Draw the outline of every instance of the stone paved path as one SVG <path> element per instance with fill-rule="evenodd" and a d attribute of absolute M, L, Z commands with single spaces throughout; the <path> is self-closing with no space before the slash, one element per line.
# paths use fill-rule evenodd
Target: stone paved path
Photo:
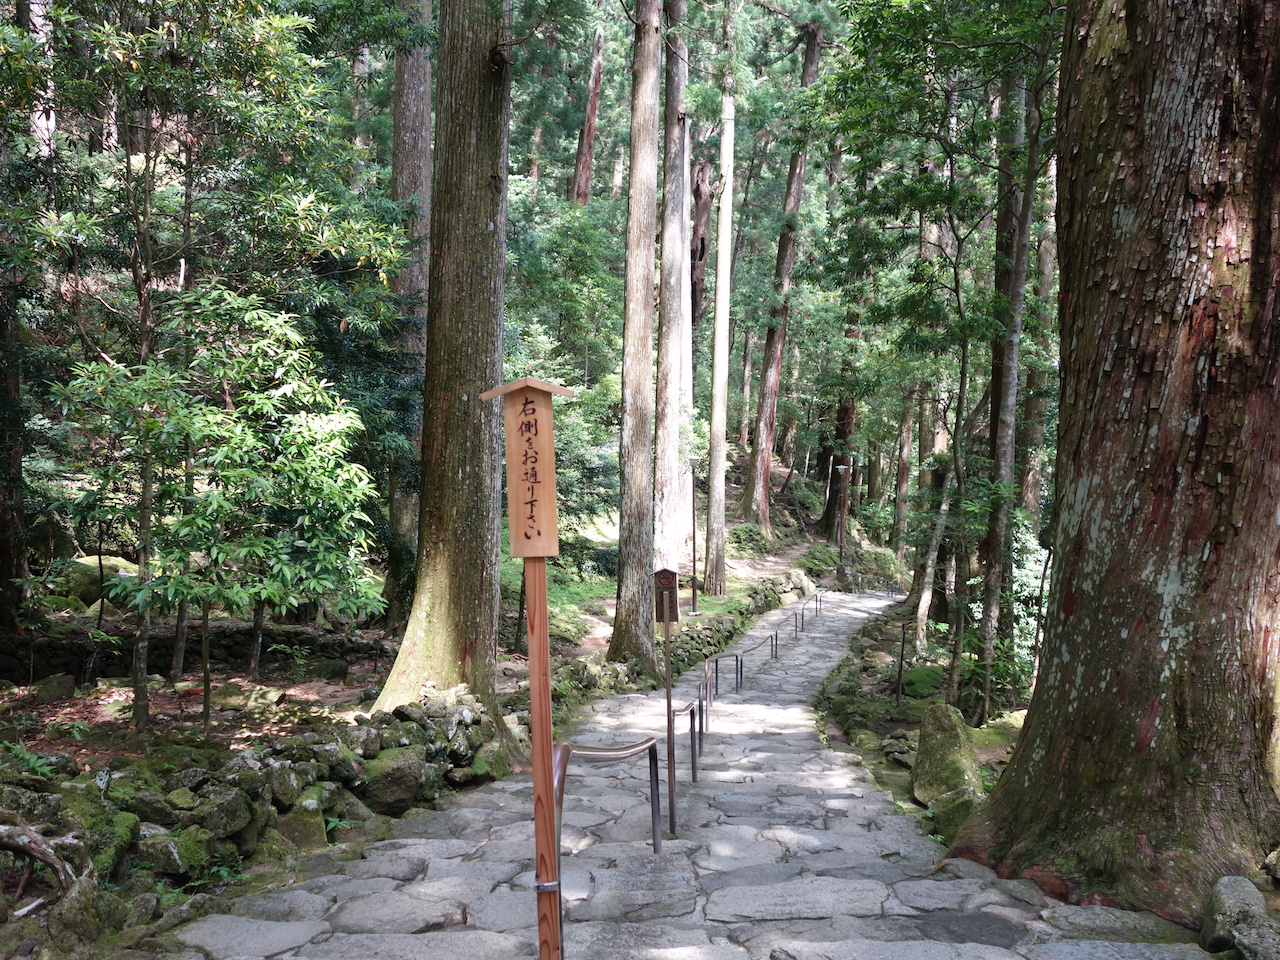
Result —
<path fill-rule="evenodd" d="M 779 627 L 781 656 L 770 660 L 768 643 L 745 656 L 745 684 L 736 693 L 725 661 L 697 785 L 689 783 L 688 726 L 678 740 L 678 836 L 665 839 L 660 856 L 651 850 L 647 763 L 643 757 L 606 765 L 572 762 L 566 788 L 562 843 L 566 960 L 1157 960 L 1205 958 L 1190 933 L 1152 916 L 1050 903 L 1029 880 L 999 880 L 987 869 L 967 861 L 944 861 L 942 848 L 926 836 L 847 750 L 823 745 L 809 701 L 818 684 L 843 655 L 860 623 L 898 598 L 874 594 L 827 594 L 821 616 L 808 615 L 804 634 L 793 637 L 794 607 L 767 613 L 735 649 L 748 649 Z M 312 878 L 293 887 L 240 899 L 231 915 L 208 916 L 176 931 L 182 960 L 259 960 L 270 957 L 322 960 L 512 960 L 536 956 L 531 779 L 527 774 L 451 799 L 444 810 L 397 821 L 395 839 L 371 845 L 360 860 L 344 862 L 321 855 L 310 862 Z M 657 691 L 598 702 L 570 735 L 578 744 L 614 746 L 665 733 L 664 697 Z M 696 698 L 697 670 L 676 684 L 676 704 Z M 663 828 L 669 823 L 663 782 Z"/>

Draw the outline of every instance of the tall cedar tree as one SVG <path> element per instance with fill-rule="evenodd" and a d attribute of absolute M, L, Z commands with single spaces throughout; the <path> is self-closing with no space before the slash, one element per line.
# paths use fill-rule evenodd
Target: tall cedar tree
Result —
<path fill-rule="evenodd" d="M 391 279 L 392 288 L 401 301 L 400 350 L 409 394 L 421 395 L 424 372 L 425 301 L 429 280 L 429 242 L 432 150 L 431 145 L 432 73 L 429 52 L 425 47 L 403 50 L 396 54 L 392 144 L 392 199 L 407 206 L 407 233 L 414 247 L 401 270 Z M 421 407 L 408 411 L 412 451 L 397 457 L 390 467 L 387 497 L 390 539 L 386 588 L 387 622 L 394 629 L 400 629 L 407 616 L 407 606 L 414 587 L 420 503 L 418 488 L 421 466 Z M 401 0 L 400 8 L 417 23 L 431 22 L 431 0 Z"/>
<path fill-rule="evenodd" d="M 689 166 L 687 116 L 685 112 L 685 91 L 688 75 L 687 0 L 666 0 L 665 13 L 667 22 L 664 115 L 664 142 L 661 259 L 656 390 L 654 525 L 655 561 L 662 568 L 675 569 L 690 527 L 692 490 L 686 461 L 681 458 L 681 423 L 687 424 L 692 416 L 692 397 L 685 394 L 680 373 L 691 347 L 691 263 L 689 255 Z"/>
<path fill-rule="evenodd" d="M 728 377 L 730 337 L 729 330 L 733 252 L 734 153 L 735 148 L 736 116 L 734 73 L 737 48 L 736 25 L 739 5 L 738 0 L 729 0 L 723 7 L 724 67 L 721 79 L 721 125 L 719 202 L 716 247 L 715 302 L 712 341 L 712 393 L 710 419 L 705 589 L 709 595 L 722 596 L 726 591 L 726 498 L 725 491 Z"/>
<path fill-rule="evenodd" d="M 653 411 L 652 344 L 654 320 L 654 240 L 657 223 L 657 174 L 658 166 L 661 32 L 660 25 L 661 0 L 638 0 L 635 18 L 631 131 L 630 184 L 626 241 L 622 415 L 619 462 L 620 480 L 618 606 L 608 653 L 610 660 L 633 656 L 643 669 L 657 675 L 657 661 L 654 643 L 653 556 Z"/>
<path fill-rule="evenodd" d="M 1030 875 L 1059 895 L 1079 900 L 1095 889 L 1194 926 L 1213 882 L 1223 874 L 1252 874 L 1280 838 L 1280 803 L 1276 796 L 1278 586 L 1275 528 L 1280 507 L 1280 249 L 1274 226 L 1280 216 L 1280 18 L 1265 0 L 1213 0 L 1197 5 L 1161 0 L 1141 5 L 1075 0 L 1068 5 L 1059 118 L 1062 383 L 1055 554 L 1040 680 L 1017 750 L 986 808 L 963 831 L 955 851 L 993 864 L 1005 875 Z"/>
<path fill-rule="evenodd" d="M 789 297 L 797 244 L 797 220 L 801 203 L 806 160 L 806 146 L 802 142 L 792 154 L 785 195 L 782 227 L 779 237 L 774 280 L 775 303 L 771 306 L 755 423 L 753 445 L 747 477 L 738 509 L 739 518 L 759 525 L 765 536 L 772 536 L 769 499 L 775 425 L 789 312 Z M 804 25 L 804 52 L 801 86 L 807 88 L 816 82 L 822 37 L 821 27 L 817 22 Z"/>
<path fill-rule="evenodd" d="M 492 697 L 499 612 L 500 413 L 496 402 L 481 403 L 478 394 L 501 383 L 510 85 L 506 23 L 501 9 L 483 0 L 445 0 L 439 6 L 437 116 L 424 384 L 421 492 L 417 585 L 403 644 L 376 706 L 385 710 L 416 699 L 425 680 L 448 686 L 465 680 L 481 698 Z"/>
<path fill-rule="evenodd" d="M 596 28 L 591 65 L 587 87 L 587 103 L 582 127 L 580 131 L 574 168 L 569 188 L 569 200 L 581 206 L 586 206 L 590 199 L 590 189 L 603 71 L 605 28 L 601 25 Z"/>

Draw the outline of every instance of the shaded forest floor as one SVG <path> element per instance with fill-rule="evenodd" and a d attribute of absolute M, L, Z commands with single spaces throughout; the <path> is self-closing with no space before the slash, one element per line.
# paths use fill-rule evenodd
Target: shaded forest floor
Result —
<path fill-rule="evenodd" d="M 380 630 L 359 630 L 360 645 L 373 653 L 348 657 L 345 679 L 327 679 L 309 673 L 309 662 L 299 641 L 266 653 L 258 682 L 248 682 L 242 667 L 212 664 L 210 716 L 207 742 L 203 716 L 203 686 L 198 660 L 176 685 L 154 673 L 148 686 L 149 726 L 140 733 L 132 721 L 134 694 L 128 678 L 106 678 L 63 696 L 41 697 L 37 685 L 13 687 L 0 693 L 0 747 L 15 753 L 62 754 L 73 758 L 82 770 L 97 770 L 118 757 L 141 756 L 159 740 L 240 748 L 260 740 L 291 735 L 317 712 L 349 717 L 368 712 L 394 659 L 394 643 Z M 610 594 L 574 610 L 576 642 L 564 640 L 556 644 L 556 655 L 569 658 L 604 654 L 611 635 L 615 601 Z M 761 578 L 783 572 L 812 544 L 806 541 L 780 542 L 774 555 L 738 556 L 728 561 L 732 585 L 740 588 Z M 515 690 L 527 676 L 527 662 L 514 643 L 504 642 L 499 650 L 498 685 L 500 692 Z M 51 619 L 63 632 L 96 628 L 94 620 L 55 614 Z M 124 621 L 102 625 L 127 646 L 134 630 Z M 296 638 L 313 637 L 318 644 L 329 637 L 328 631 L 296 628 Z M 173 622 L 159 621 L 155 632 L 172 634 Z M 687 556 L 680 573 L 686 576 L 692 571 Z M 688 591 L 681 588 L 682 607 L 688 607 Z M 247 630 L 247 622 L 233 624 Z"/>

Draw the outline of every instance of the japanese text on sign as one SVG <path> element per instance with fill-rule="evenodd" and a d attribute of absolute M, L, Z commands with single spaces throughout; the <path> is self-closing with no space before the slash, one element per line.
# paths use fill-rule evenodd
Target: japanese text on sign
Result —
<path fill-rule="evenodd" d="M 539 451 L 537 445 L 539 434 L 539 407 L 535 396 L 525 394 L 520 400 L 517 431 L 521 448 L 520 475 L 523 488 L 521 534 L 527 542 L 543 535 L 539 525 L 539 515 L 538 506 L 541 499 L 543 482 L 539 472 Z"/>

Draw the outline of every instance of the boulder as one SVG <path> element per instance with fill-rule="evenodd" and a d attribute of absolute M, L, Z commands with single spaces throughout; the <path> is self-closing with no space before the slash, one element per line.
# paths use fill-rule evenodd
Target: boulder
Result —
<path fill-rule="evenodd" d="M 87 777 L 62 785 L 62 816 L 81 836 L 92 838 L 91 861 L 98 876 L 104 879 L 111 879 L 115 870 L 131 846 L 137 841 L 140 831 L 140 818 L 135 814 L 118 810 L 104 800 L 102 788 Z"/>
<path fill-rule="evenodd" d="M 287 761 L 270 763 L 265 772 L 273 801 L 279 809 L 287 809 L 294 804 L 305 786 L 301 778 L 293 768 L 293 764 Z"/>
<path fill-rule="evenodd" d="M 398 817 L 408 809 L 419 790 L 426 764 L 422 748 L 405 748 L 383 750 L 375 759 L 367 761 L 364 778 L 354 791 L 373 812 Z"/>
<path fill-rule="evenodd" d="M 144 788 L 132 791 L 119 802 L 123 809 L 135 814 L 144 821 L 170 827 L 178 823 L 178 812 L 165 796 L 157 791 Z"/>
<path fill-rule="evenodd" d="M 199 805 L 199 798 L 188 787 L 178 787 L 165 796 L 165 800 L 174 808 L 184 811 L 194 810 Z"/>
<path fill-rule="evenodd" d="M 61 812 L 62 803 L 60 794 L 39 792 L 5 784 L 0 784 L 0 810 L 14 814 L 27 824 L 51 823 L 55 821 Z"/>
<path fill-rule="evenodd" d="M 315 678 L 337 683 L 345 682 L 349 672 L 349 664 L 344 660 L 329 658 L 319 658 L 308 661 L 307 670 Z"/>
<path fill-rule="evenodd" d="M 73 677 L 64 673 L 57 673 L 49 676 L 35 683 L 30 692 L 30 697 L 33 702 L 39 704 L 46 704 L 61 700 L 67 699 L 75 695 L 75 682 Z"/>
<path fill-rule="evenodd" d="M 200 790 L 201 803 L 187 815 L 189 823 L 192 819 L 218 839 L 228 838 L 249 824 L 253 820 L 254 809 L 244 792 L 230 786 L 211 784 Z"/>
<path fill-rule="evenodd" d="M 194 825 L 168 835 L 146 838 L 138 844 L 141 859 L 150 862 L 156 872 L 170 874 L 188 876 L 198 875 L 206 870 L 212 860 L 212 848 L 215 838 L 211 832 L 200 826 Z"/>
<path fill-rule="evenodd" d="M 120 557 L 93 555 L 74 559 L 63 572 L 61 591 L 66 596 L 75 597 L 89 607 L 102 598 L 112 579 L 116 577 L 137 577 L 137 565 Z"/>
<path fill-rule="evenodd" d="M 981 803 L 982 797 L 970 786 L 964 786 L 936 797 L 931 805 L 932 809 L 935 833 L 942 838 L 943 843 L 948 845 L 952 843 L 965 823 Z"/>
<path fill-rule="evenodd" d="M 500 779 L 511 773 L 511 763 L 502 744 L 496 741 L 485 744 L 478 750 L 469 766 L 450 770 L 447 778 L 455 784 L 465 784 Z M 425 799 L 433 799 L 433 796 L 426 796 Z"/>
<path fill-rule="evenodd" d="M 915 698 L 926 698 L 940 691 L 945 678 L 945 671 L 940 665 L 932 664 L 927 664 L 911 668 L 905 673 L 902 681 L 903 693 L 907 696 Z"/>
<path fill-rule="evenodd" d="M 98 878 L 91 872 L 75 882 L 67 893 L 50 909 L 47 924 L 49 936 L 54 944 L 69 952 L 80 944 L 93 942 L 111 930 L 121 927 L 127 919 L 127 907 L 120 898 L 100 888 Z"/>
<path fill-rule="evenodd" d="M 1248 878 L 1240 876 L 1224 876 L 1215 883 L 1205 908 L 1199 942 L 1202 948 L 1212 953 L 1223 951 L 1232 948 L 1235 944 L 1234 930 L 1252 916 L 1265 916 L 1266 910 L 1265 897 Z"/>
<path fill-rule="evenodd" d="M 291 809 L 277 817 L 276 828 L 285 839 L 301 850 L 322 849 L 327 846 L 327 835 L 323 792 L 321 786 L 315 785 L 305 789 Z"/>
<path fill-rule="evenodd" d="M 371 759 L 377 756 L 381 749 L 381 737 L 377 728 L 365 725 L 340 728 L 338 734 L 340 740 L 358 756 L 365 759 Z"/>
<path fill-rule="evenodd" d="M 922 715 L 919 742 L 912 772 L 912 789 L 915 799 L 929 807 L 941 795 L 969 786 L 977 793 L 982 793 L 982 784 L 968 726 L 957 709 L 947 704 L 936 704 L 927 708 Z"/>
<path fill-rule="evenodd" d="M 87 607 L 85 613 L 86 617 L 97 618 L 100 616 L 104 619 L 109 620 L 119 620 L 123 618 L 123 613 L 106 599 L 103 598 L 96 601 Z"/>
<path fill-rule="evenodd" d="M 1244 960 L 1280 960 L 1280 924 L 1264 915 L 1251 914 L 1234 929 L 1234 941 L 1236 950 Z"/>
<path fill-rule="evenodd" d="M 82 615 L 87 612 L 87 605 L 77 597 L 66 597 L 55 595 L 47 595 L 40 598 L 39 603 L 41 608 L 52 613 L 61 612 Z"/>

